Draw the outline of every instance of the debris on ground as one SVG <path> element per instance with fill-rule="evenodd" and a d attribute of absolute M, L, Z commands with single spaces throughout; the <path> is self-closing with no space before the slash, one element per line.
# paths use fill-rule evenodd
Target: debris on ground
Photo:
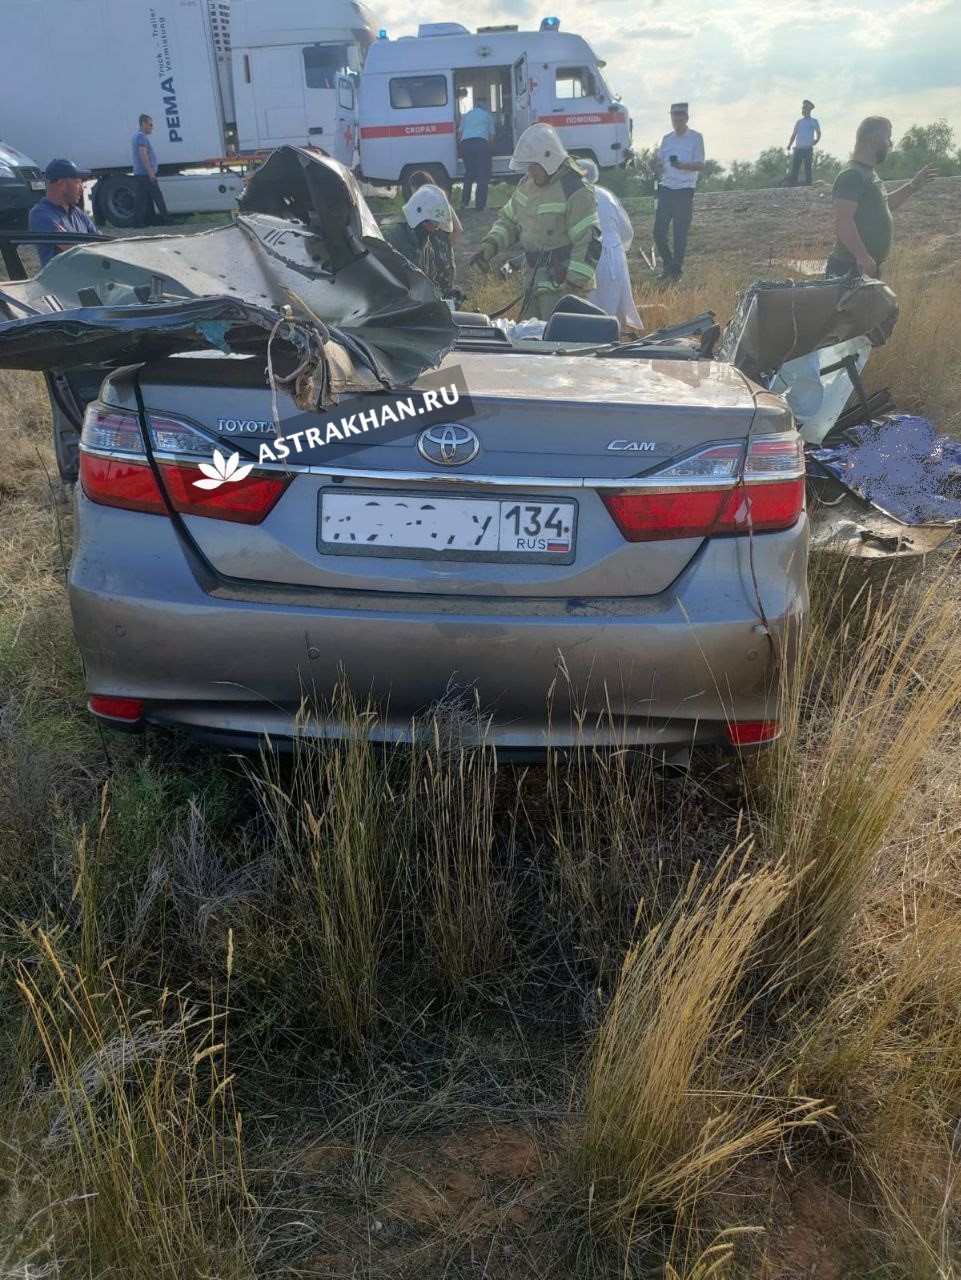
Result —
<path fill-rule="evenodd" d="M 867 397 L 861 377 L 872 350 L 889 339 L 899 315 L 896 296 L 883 282 L 856 276 L 816 281 L 755 282 L 742 298 L 722 337 L 718 353 L 746 374 L 787 398 L 806 444 L 813 549 L 870 559 L 924 555 L 940 547 L 961 524 L 961 446 L 940 433 L 930 421 L 897 413 L 886 390 Z"/>

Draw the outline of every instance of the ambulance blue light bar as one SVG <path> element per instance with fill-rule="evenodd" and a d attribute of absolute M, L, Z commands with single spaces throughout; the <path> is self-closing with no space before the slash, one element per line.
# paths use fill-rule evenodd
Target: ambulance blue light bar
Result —
<path fill-rule="evenodd" d="M 386 29 L 380 29 L 378 32 L 378 39 L 385 40 L 388 38 L 388 33 Z"/>
<path fill-rule="evenodd" d="M 542 19 L 540 26 L 540 32 L 559 30 L 560 24 L 559 18 L 554 16 Z"/>

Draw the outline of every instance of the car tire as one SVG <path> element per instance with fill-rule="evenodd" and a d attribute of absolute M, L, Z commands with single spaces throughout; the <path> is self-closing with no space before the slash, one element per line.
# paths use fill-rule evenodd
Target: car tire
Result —
<path fill-rule="evenodd" d="M 98 184 L 96 195 L 96 203 L 103 220 L 118 228 L 125 229 L 143 225 L 146 212 L 146 197 L 132 175 L 119 175 L 105 179 Z"/>

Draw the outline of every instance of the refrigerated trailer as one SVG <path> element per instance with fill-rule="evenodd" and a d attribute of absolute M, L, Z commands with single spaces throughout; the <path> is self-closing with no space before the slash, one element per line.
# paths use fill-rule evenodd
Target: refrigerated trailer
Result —
<path fill-rule="evenodd" d="M 357 81 L 376 29 L 370 12 L 355 0 L 0 0 L 0 128 L 7 139 L 42 163 L 64 155 L 95 174 L 94 213 L 118 226 L 134 226 L 143 215 L 142 196 L 132 178 L 132 139 L 141 113 L 152 116 L 161 187 L 171 213 L 229 211 L 243 187 L 245 169 L 257 155 L 283 144 L 317 147 L 350 166 L 356 151 Z"/>
<path fill-rule="evenodd" d="M 605 84 L 603 66 L 583 36 L 561 31 L 556 19 L 546 18 L 538 31 L 521 31 L 516 26 L 482 27 L 473 32 L 454 22 L 420 24 L 417 36 L 389 40 L 382 34 L 368 52 L 361 83 L 360 108 L 360 164 L 364 179 L 370 182 L 399 182 L 406 188 L 413 171 L 428 170 L 444 186 L 463 174 L 456 133 L 462 116 L 480 96 L 489 104 L 496 126 L 491 167 L 495 177 L 513 177 L 508 164 L 518 137 L 531 124 L 543 121 L 554 125 L 570 153 L 594 159 L 600 168 L 624 165 L 630 153 L 631 123 L 627 109 Z"/>

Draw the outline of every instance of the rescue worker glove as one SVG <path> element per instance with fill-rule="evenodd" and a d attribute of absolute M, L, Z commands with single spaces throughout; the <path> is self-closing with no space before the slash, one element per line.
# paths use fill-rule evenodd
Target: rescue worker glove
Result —
<path fill-rule="evenodd" d="M 487 255 L 483 247 L 469 259 L 469 265 L 485 274 L 490 274 L 491 270 L 490 264 L 490 260 L 493 254 Z"/>

